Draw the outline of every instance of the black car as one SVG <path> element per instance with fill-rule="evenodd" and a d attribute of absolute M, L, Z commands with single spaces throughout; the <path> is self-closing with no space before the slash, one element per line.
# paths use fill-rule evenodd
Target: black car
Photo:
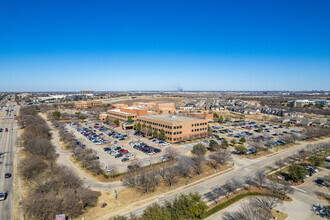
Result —
<path fill-rule="evenodd" d="M 5 178 L 10 178 L 11 176 L 11 174 L 9 173 L 5 173 Z"/>
<path fill-rule="evenodd" d="M 121 154 L 118 154 L 114 157 L 117 158 L 124 156 Z"/>
<path fill-rule="evenodd" d="M 329 186 L 323 179 L 319 178 L 315 180 L 314 179 L 314 183 L 315 183 L 322 186 L 329 187 Z"/>
<path fill-rule="evenodd" d="M 130 159 L 126 158 L 121 159 L 122 162 L 128 161 Z"/>

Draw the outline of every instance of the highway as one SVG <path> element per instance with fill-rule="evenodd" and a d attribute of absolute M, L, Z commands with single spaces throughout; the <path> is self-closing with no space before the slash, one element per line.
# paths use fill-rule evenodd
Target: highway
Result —
<path fill-rule="evenodd" d="M 16 103 L 12 101 L 8 101 L 6 105 L 0 111 L 2 112 L 2 116 L 0 116 L 1 123 L 0 124 L 0 128 L 3 128 L 3 132 L 0 132 L 0 192 L 6 192 L 8 196 L 5 201 L 0 201 L 0 219 L 4 219 L 9 220 L 14 219 L 14 166 L 14 156 L 17 148 L 16 144 L 17 134 L 17 125 L 14 114 L 16 114 L 19 108 Z M 10 108 L 15 105 L 14 110 L 9 114 L 7 114 L 6 109 Z M 10 173 L 13 175 L 9 178 L 5 178 L 5 173 Z M 12 100 L 16 97 L 10 96 Z M 8 132 L 5 131 L 5 128 L 8 128 Z"/>

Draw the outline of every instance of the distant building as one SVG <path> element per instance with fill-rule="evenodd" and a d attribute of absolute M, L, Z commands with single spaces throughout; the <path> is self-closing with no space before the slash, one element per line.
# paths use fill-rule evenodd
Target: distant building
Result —
<path fill-rule="evenodd" d="M 98 106 L 102 106 L 102 101 L 77 101 L 79 102 L 75 102 L 75 107 L 78 109 L 85 109 Z"/>
<path fill-rule="evenodd" d="M 94 94 L 94 91 L 90 90 L 83 90 L 79 93 L 86 94 Z"/>
<path fill-rule="evenodd" d="M 150 112 L 148 108 L 140 107 L 133 107 L 135 106 L 127 107 L 120 107 L 118 106 L 117 108 L 113 109 L 101 114 L 100 117 L 101 120 L 105 120 L 106 118 L 104 114 L 107 114 L 108 118 L 112 120 L 119 120 L 119 122 L 125 122 L 130 118 L 133 120 L 131 121 L 136 121 L 137 116 L 139 116 L 149 114 L 153 114 L 155 113 L 151 111 Z"/>
<path fill-rule="evenodd" d="M 192 117 L 204 119 L 208 121 L 213 121 L 213 113 L 202 112 L 200 113 L 196 112 L 198 113 L 184 112 L 180 112 L 180 116 L 181 115 Z"/>
<path fill-rule="evenodd" d="M 134 102 L 132 106 L 143 107 L 149 108 L 151 110 L 160 114 L 163 114 L 174 113 L 176 109 L 175 108 L 175 104 L 173 103 L 148 103 L 138 102 Z"/>
<path fill-rule="evenodd" d="M 189 103 L 187 104 L 182 108 L 185 110 L 195 110 L 196 109 L 196 105 L 193 103 Z"/>
<path fill-rule="evenodd" d="M 323 106 L 328 106 L 330 104 L 330 100 L 320 99 L 315 99 L 309 100 L 305 99 L 307 100 L 296 100 L 288 102 L 293 104 L 292 105 L 295 107 L 304 107 L 304 106 L 312 104 L 313 105 L 317 104 Z"/>

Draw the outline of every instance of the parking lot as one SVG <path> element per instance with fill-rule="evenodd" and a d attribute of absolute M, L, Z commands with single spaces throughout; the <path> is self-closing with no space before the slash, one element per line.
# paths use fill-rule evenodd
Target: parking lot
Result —
<path fill-rule="evenodd" d="M 317 173 L 310 177 L 306 178 L 304 184 L 296 187 L 294 192 L 292 196 L 293 202 L 285 202 L 281 207 L 280 205 L 279 210 L 288 214 L 290 219 L 300 219 L 304 220 L 315 219 L 315 220 L 320 219 L 326 219 L 319 216 L 314 213 L 312 209 L 313 205 L 316 204 L 327 205 L 328 202 L 319 198 L 314 192 L 322 192 L 329 195 L 329 187 L 320 186 L 312 181 L 323 177 L 328 174 L 328 170 L 324 169 L 324 170 Z"/>
<path fill-rule="evenodd" d="M 258 123 L 254 121 L 238 121 L 236 122 L 229 122 L 219 125 L 221 124 L 216 123 L 211 126 L 214 136 L 217 135 L 219 136 L 218 141 L 222 141 L 224 138 L 228 141 L 234 140 L 238 143 L 241 138 L 245 138 L 247 142 L 252 137 L 256 137 L 261 140 L 270 142 L 269 150 L 275 147 L 286 143 L 285 138 L 286 135 L 295 134 L 297 139 L 301 138 L 301 129 L 296 127 L 288 127 L 281 125 L 275 125 L 269 122 Z M 252 150 L 248 148 L 248 152 L 252 153 Z"/>
<path fill-rule="evenodd" d="M 139 160 L 142 166 L 144 166 L 155 163 L 160 162 L 165 150 L 169 146 L 163 146 L 162 144 L 158 144 L 150 140 L 133 135 L 133 131 L 125 133 L 119 128 L 115 128 L 113 131 L 106 127 L 106 126 L 91 124 L 83 124 L 77 125 L 67 124 L 66 128 L 75 135 L 78 141 L 82 143 L 87 147 L 95 150 L 100 161 L 101 168 L 105 170 L 107 168 L 115 168 L 119 172 L 125 172 L 130 161 Z"/>

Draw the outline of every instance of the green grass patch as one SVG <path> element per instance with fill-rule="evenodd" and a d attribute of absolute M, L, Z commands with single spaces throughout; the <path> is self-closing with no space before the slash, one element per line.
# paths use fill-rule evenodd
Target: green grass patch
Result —
<path fill-rule="evenodd" d="M 101 169 L 100 168 L 100 172 L 104 177 L 104 178 L 108 179 L 110 177 Z"/>

